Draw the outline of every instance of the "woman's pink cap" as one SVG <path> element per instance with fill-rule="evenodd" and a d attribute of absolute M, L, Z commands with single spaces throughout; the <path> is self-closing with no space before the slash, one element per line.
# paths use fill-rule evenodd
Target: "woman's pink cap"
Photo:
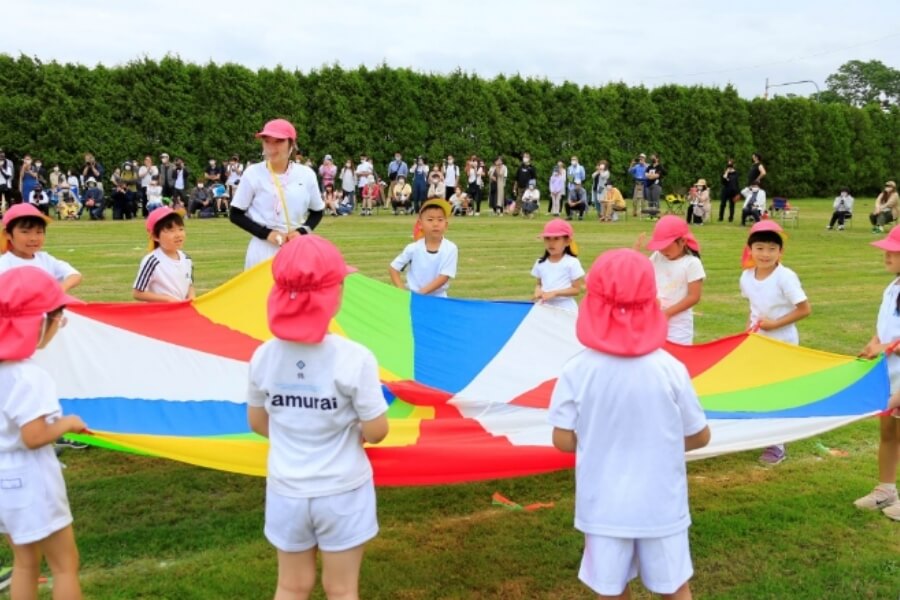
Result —
<path fill-rule="evenodd" d="M 164 218 L 177 213 L 171 208 L 167 206 L 163 206 L 155 209 L 149 213 L 145 223 L 146 228 L 151 237 L 153 236 L 155 226 Z"/>
<path fill-rule="evenodd" d="M 883 239 L 870 243 L 871 245 L 886 251 L 893 252 L 900 252 L 900 225 L 891 229 L 887 236 Z"/>
<path fill-rule="evenodd" d="M 700 248 L 699 244 L 691 232 L 687 222 L 673 215 L 666 215 L 659 219 L 654 228 L 651 240 L 647 245 L 647 249 L 656 251 L 661 250 L 674 242 L 678 239 L 684 239 L 688 247 L 695 252 L 699 252 Z"/>
<path fill-rule="evenodd" d="M 11 269 L 0 275 L 0 360 L 24 360 L 33 355 L 36 350 L 41 333 L 41 324 L 47 313 L 63 306 L 81 304 L 82 302 L 64 292 L 58 282 L 40 268 L 29 266 L 24 266 Z"/>
<path fill-rule="evenodd" d="M 284 119 L 275 119 L 267 122 L 262 130 L 256 134 L 256 138 L 265 137 L 269 137 L 277 139 L 288 139 L 297 140 L 296 130 L 293 125 L 288 121 Z"/>
<path fill-rule="evenodd" d="M 330 321 L 339 309 L 343 280 L 352 270 L 346 264 L 339 250 L 330 241 L 312 234 L 296 237 L 281 248 L 275 258 L 272 265 L 274 284 L 268 298 L 268 322 L 271 332 L 280 339 L 311 344 L 320 343 L 326 335 Z"/>
<path fill-rule="evenodd" d="M 589 271 L 586 281 L 587 292 L 581 303 L 576 323 L 576 336 L 584 346 L 609 354 L 632 357 L 644 355 L 663 347 L 668 333 L 668 322 L 657 301 L 657 290 L 652 262 L 641 253 L 628 249 L 618 249 L 605 252 L 596 259 Z"/>
<path fill-rule="evenodd" d="M 574 231 L 570 223 L 560 218 L 555 218 L 546 223 L 540 236 L 541 238 L 554 237 L 561 237 L 565 236 L 570 238 L 570 239 L 574 237 Z"/>

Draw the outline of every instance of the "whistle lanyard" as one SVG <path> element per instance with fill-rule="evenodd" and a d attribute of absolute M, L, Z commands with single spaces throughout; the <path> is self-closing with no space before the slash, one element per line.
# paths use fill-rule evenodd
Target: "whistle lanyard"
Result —
<path fill-rule="evenodd" d="M 284 216 L 288 233 L 292 230 L 288 208 L 283 188 L 279 179 L 275 173 L 269 161 L 267 161 L 266 164 L 277 193 L 279 197 L 282 208 L 284 212 Z M 288 171 L 290 168 L 290 163 L 288 166 Z"/>

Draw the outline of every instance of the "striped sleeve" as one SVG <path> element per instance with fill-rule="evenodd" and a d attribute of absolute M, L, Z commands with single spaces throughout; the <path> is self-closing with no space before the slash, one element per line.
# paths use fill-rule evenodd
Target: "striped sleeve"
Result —
<path fill-rule="evenodd" d="M 143 258 L 139 267 L 138 273 L 133 286 L 134 289 L 140 291 L 146 291 L 152 279 L 154 273 L 160 262 L 152 252 Z"/>

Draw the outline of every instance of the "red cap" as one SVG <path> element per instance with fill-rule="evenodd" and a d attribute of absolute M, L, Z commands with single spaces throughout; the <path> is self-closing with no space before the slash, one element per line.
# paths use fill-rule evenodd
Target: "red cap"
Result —
<path fill-rule="evenodd" d="M 632 357 L 644 355 L 663 347 L 668 333 L 668 322 L 657 301 L 657 291 L 652 263 L 641 253 L 628 249 L 618 249 L 605 252 L 597 258 L 589 271 L 586 281 L 587 292 L 581 303 L 576 323 L 576 336 L 584 346 L 609 354 Z"/>
<path fill-rule="evenodd" d="M 698 242 L 691 232 L 689 226 L 684 220 L 673 215 L 666 215 L 659 219 L 654 228 L 651 240 L 647 245 L 648 250 L 658 251 L 668 246 L 678 239 L 685 239 L 687 247 L 696 252 L 700 252 L 700 247 Z"/>
<path fill-rule="evenodd" d="M 36 350 L 41 334 L 41 324 L 47 313 L 65 305 L 84 304 L 80 301 L 64 293 L 58 282 L 40 268 L 29 266 L 24 266 L 11 269 L 0 275 L 0 360 L 24 360 L 33 355 Z"/>
<path fill-rule="evenodd" d="M 256 138 L 265 137 L 269 137 L 277 139 L 288 139 L 297 140 L 297 135 L 294 126 L 288 121 L 284 119 L 275 119 L 267 122 L 262 130 L 256 134 Z"/>
<path fill-rule="evenodd" d="M 36 217 L 42 219 L 48 224 L 52 222 L 52 219 L 42 213 L 33 205 L 27 202 L 23 202 L 14 205 L 7 210 L 3 216 L 2 222 L 4 230 L 8 229 L 8 225 L 17 219 L 25 217 Z M 0 253 L 5 253 L 8 249 L 8 238 L 4 235 L 0 233 Z"/>
<path fill-rule="evenodd" d="M 268 298 L 268 322 L 271 332 L 280 339 L 304 343 L 320 343 L 327 332 L 329 323 L 339 308 L 343 280 L 352 270 L 348 268 L 339 250 L 330 241 L 312 234 L 295 237 L 281 248 L 275 258 L 272 265 L 274 284 Z"/>
<path fill-rule="evenodd" d="M 884 239 L 869 243 L 872 244 L 871 245 L 886 251 L 893 252 L 900 252 L 900 227 L 894 227 Z"/>

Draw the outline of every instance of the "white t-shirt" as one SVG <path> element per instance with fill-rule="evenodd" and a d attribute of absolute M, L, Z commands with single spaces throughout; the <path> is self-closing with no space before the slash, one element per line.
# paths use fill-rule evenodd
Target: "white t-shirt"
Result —
<path fill-rule="evenodd" d="M 452 279 L 456 276 L 458 257 L 458 248 L 454 243 L 444 238 L 437 252 L 432 253 L 427 251 L 424 238 L 406 246 L 402 252 L 392 261 L 390 266 L 398 271 L 403 271 L 409 264 L 409 270 L 407 274 L 407 288 L 414 292 L 418 292 L 423 287 L 429 284 L 440 275 L 445 275 Z M 446 297 L 450 282 L 449 281 L 429 295 L 431 296 Z"/>
<path fill-rule="evenodd" d="M 356 167 L 357 187 L 362 188 L 368 183 L 369 179 L 373 172 L 373 167 L 371 163 L 367 161 L 363 161 Z"/>
<path fill-rule="evenodd" d="M 187 299 L 192 283 L 192 260 L 182 251 L 178 251 L 179 260 L 175 260 L 166 255 L 162 248 L 157 248 L 142 258 L 133 286 L 135 290 L 167 295 L 182 300 Z"/>
<path fill-rule="evenodd" d="M 542 262 L 536 261 L 531 271 L 531 275 L 537 278 L 543 291 L 553 291 L 572 287 L 575 281 L 585 276 L 585 272 L 577 258 L 565 253 L 558 262 L 552 262 L 549 258 Z M 544 303 L 575 312 L 579 309 L 576 300 L 572 297 L 555 297 Z"/>
<path fill-rule="evenodd" d="M 670 260 L 659 252 L 653 252 L 650 256 L 650 260 L 653 264 L 657 289 L 657 295 L 661 308 L 665 309 L 681 301 L 687 296 L 689 283 L 705 279 L 705 273 L 700 259 L 693 255 L 687 254 L 675 260 Z M 667 340 L 681 344 L 692 344 L 694 335 L 693 324 L 693 309 L 690 308 L 669 318 Z"/>
<path fill-rule="evenodd" d="M 139 168 L 138 175 L 141 181 L 141 186 L 145 188 L 150 186 L 153 178 L 157 178 L 159 174 L 158 166 L 152 165 L 149 168 L 143 165 Z"/>
<path fill-rule="evenodd" d="M 740 279 L 741 295 L 750 301 L 750 323 L 755 324 L 765 317 L 774 321 L 795 310 L 796 305 L 808 299 L 795 272 L 780 263 L 767 278 L 760 281 L 755 278 L 755 269 L 744 270 Z M 796 325 L 793 323 L 778 329 L 758 332 L 763 335 L 793 344 L 799 344 L 799 335 Z"/>
<path fill-rule="evenodd" d="M 445 187 L 452 188 L 456 186 L 459 174 L 459 167 L 453 163 L 452 165 L 448 164 L 445 169 L 444 177 L 444 181 Z"/>
<path fill-rule="evenodd" d="M 288 209 L 290 225 L 288 228 L 281 199 L 266 163 L 255 163 L 245 169 L 231 205 L 246 212 L 251 220 L 272 230 L 286 231 L 295 230 L 303 224 L 309 211 L 322 211 L 324 207 L 315 173 L 309 167 L 290 162 L 286 173 L 274 175 L 279 180 Z"/>
<path fill-rule="evenodd" d="M 55 384 L 48 373 L 29 359 L 22 361 L 8 361 L 0 362 L 0 479 L 4 472 L 26 467 L 33 468 L 36 460 L 38 468 L 59 468 L 52 444 L 35 449 L 28 449 L 22 440 L 20 431 L 23 426 L 43 416 L 52 422 L 62 415 Z"/>
<path fill-rule="evenodd" d="M 64 261 L 57 259 L 48 253 L 43 251 L 35 252 L 35 257 L 32 259 L 26 259 L 15 256 L 11 251 L 0 255 L 0 273 L 22 266 L 31 266 L 39 268 L 43 270 L 49 274 L 60 283 L 72 275 L 80 273 L 68 263 Z"/>
<path fill-rule="evenodd" d="M 268 340 L 255 351 L 249 365 L 248 406 L 265 408 L 269 416 L 268 484 L 276 493 L 291 497 L 316 497 L 337 494 L 357 488 L 372 478 L 372 469 L 361 443 L 360 422 L 375 419 L 388 410 L 378 377 L 377 363 L 373 354 L 362 345 L 329 333 L 321 344 L 300 344 L 277 339 Z"/>
<path fill-rule="evenodd" d="M 889 343 L 900 339 L 900 314 L 897 310 L 897 298 L 900 293 L 900 278 L 897 278 L 888 285 L 884 292 L 882 302 L 878 314 L 876 326 L 876 331 L 879 341 L 883 343 Z M 887 357 L 887 364 L 892 394 L 900 389 L 900 358 L 894 353 L 890 353 Z"/>
<path fill-rule="evenodd" d="M 690 524 L 685 459 L 684 437 L 700 432 L 706 425 L 706 418 L 684 365 L 661 349 L 636 358 L 613 356 L 588 349 L 576 355 L 566 363 L 552 394 L 548 420 L 555 427 L 575 431 L 577 436 L 575 522 L 576 529 L 588 534 L 622 538 L 652 538 L 668 536 L 685 530 Z"/>

